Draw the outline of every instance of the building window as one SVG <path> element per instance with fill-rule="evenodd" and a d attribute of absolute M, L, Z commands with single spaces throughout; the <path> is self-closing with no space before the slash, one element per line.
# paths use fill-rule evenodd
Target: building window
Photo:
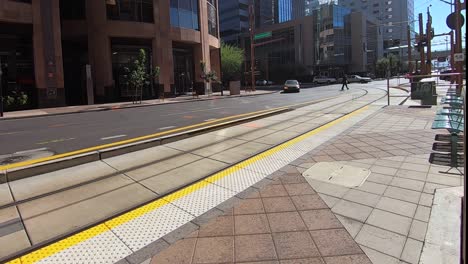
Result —
<path fill-rule="evenodd" d="M 85 0 L 60 0 L 60 8 L 61 18 L 65 20 L 82 20 L 86 18 L 86 9 Z"/>
<path fill-rule="evenodd" d="M 387 8 L 386 10 L 387 12 L 391 12 L 392 10 L 392 8 Z"/>
<path fill-rule="evenodd" d="M 153 0 L 106 0 L 107 6 L 107 15 L 108 19 L 113 20 L 118 20 L 131 21 L 152 23 L 154 21 L 153 16 Z"/>
<path fill-rule="evenodd" d="M 218 37 L 218 27 L 217 14 L 216 1 L 214 0 L 209 0 L 207 1 L 208 19 L 208 28 L 209 34 L 211 34 L 213 36 Z"/>
<path fill-rule="evenodd" d="M 170 0 L 170 13 L 171 25 L 175 27 L 187 28 L 190 29 L 199 30 L 198 6 L 198 0 Z"/>
<path fill-rule="evenodd" d="M 379 5 L 379 3 L 374 3 L 373 5 L 374 7 L 378 7 Z"/>
<path fill-rule="evenodd" d="M 393 31 L 393 29 L 389 28 L 391 29 L 387 29 L 387 33 L 392 33 Z"/>
<path fill-rule="evenodd" d="M 392 15 L 387 15 L 386 18 L 389 19 L 393 17 Z"/>

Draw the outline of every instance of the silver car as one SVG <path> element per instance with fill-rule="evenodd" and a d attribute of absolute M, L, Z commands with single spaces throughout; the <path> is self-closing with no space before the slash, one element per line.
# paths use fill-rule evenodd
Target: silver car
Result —
<path fill-rule="evenodd" d="M 348 76 L 348 82 L 350 83 L 354 82 L 363 83 L 368 83 L 372 81 L 371 78 L 367 77 L 362 77 L 358 75 L 352 75 Z"/>
<path fill-rule="evenodd" d="M 287 80 L 285 83 L 283 88 L 283 92 L 300 92 L 300 83 L 296 80 Z"/>

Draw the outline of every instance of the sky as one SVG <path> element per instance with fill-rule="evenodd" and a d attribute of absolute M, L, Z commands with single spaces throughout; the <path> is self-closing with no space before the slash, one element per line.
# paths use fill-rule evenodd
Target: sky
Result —
<path fill-rule="evenodd" d="M 419 12 L 423 14 L 424 28 L 426 27 L 427 17 L 427 7 L 431 5 L 430 10 L 431 15 L 435 34 L 447 33 L 451 30 L 446 24 L 446 17 L 452 12 L 449 4 L 445 3 L 440 0 L 414 0 L 414 5 L 415 13 L 414 15 L 415 19 L 418 19 Z M 446 50 L 446 40 L 445 35 L 441 37 L 437 37 L 433 39 L 433 50 Z M 466 9 L 461 11 L 465 18 L 465 22 L 462 31 L 462 42 L 464 47 L 466 41 L 464 37 L 466 32 Z M 415 27 L 416 31 L 419 31 L 419 26 L 418 22 L 415 22 Z M 450 46 L 450 37 L 448 35 L 448 42 Z M 454 0 L 448 0 L 449 2 Z M 442 44 L 440 45 L 434 45 L 436 44 Z"/>

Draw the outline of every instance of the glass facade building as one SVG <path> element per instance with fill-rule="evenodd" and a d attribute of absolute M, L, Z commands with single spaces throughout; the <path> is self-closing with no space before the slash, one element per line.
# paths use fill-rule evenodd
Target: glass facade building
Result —
<path fill-rule="evenodd" d="M 350 63 L 351 41 L 351 30 L 348 25 L 349 25 L 348 15 L 351 13 L 351 10 L 340 6 L 332 5 L 323 5 L 318 9 L 314 10 L 313 14 L 315 25 L 314 38 L 315 36 L 315 61 L 320 72 L 327 72 L 333 76 L 340 75 L 337 73 L 345 71 L 345 66 Z"/>
<path fill-rule="evenodd" d="M 198 4 L 198 0 L 170 0 L 170 16 L 171 26 L 178 27 L 190 29 L 199 30 Z"/>

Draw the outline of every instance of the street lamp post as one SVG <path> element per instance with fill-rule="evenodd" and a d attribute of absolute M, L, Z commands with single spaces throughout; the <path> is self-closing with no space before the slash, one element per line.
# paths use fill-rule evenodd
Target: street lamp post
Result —
<path fill-rule="evenodd" d="M 251 91 L 255 91 L 255 76 L 254 72 L 255 64 L 255 58 L 254 51 L 255 53 L 254 36 L 255 19 L 254 6 L 254 0 L 251 0 L 251 2 L 249 6 L 249 10 L 250 36 L 250 59 L 251 63 L 250 67 L 251 75 Z"/>

